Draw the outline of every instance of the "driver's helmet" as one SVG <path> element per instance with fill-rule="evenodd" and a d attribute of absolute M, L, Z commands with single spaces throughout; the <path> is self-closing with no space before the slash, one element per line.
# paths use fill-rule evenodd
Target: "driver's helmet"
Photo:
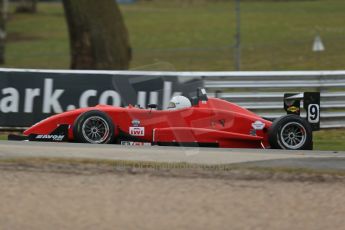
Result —
<path fill-rule="evenodd" d="M 191 102 L 187 97 L 183 96 L 174 96 L 171 100 L 168 106 L 169 111 L 170 110 L 175 110 L 189 107 L 193 106 L 191 104 Z"/>

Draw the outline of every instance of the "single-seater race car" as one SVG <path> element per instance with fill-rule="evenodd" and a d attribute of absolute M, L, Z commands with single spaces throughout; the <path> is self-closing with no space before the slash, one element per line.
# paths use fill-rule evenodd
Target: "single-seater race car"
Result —
<path fill-rule="evenodd" d="M 125 145 L 189 146 L 232 148 L 267 148 L 297 150 L 309 150 L 313 149 L 312 131 L 319 129 L 320 105 L 320 93 L 285 94 L 284 107 L 288 114 L 272 121 L 263 118 L 250 111 L 235 104 L 218 98 L 208 98 L 204 89 L 197 89 L 197 96 L 191 99 L 181 96 L 173 97 L 167 110 L 157 110 L 157 105 L 149 105 L 147 110 L 130 105 L 126 107 L 117 107 L 105 105 L 98 105 L 94 107 L 82 108 L 55 115 L 41 121 L 24 131 L 24 136 L 9 135 L 9 140 L 47 141 L 59 142 L 73 142 L 99 144 L 115 143 Z M 307 118 L 300 117 L 300 103 L 302 99 L 307 113 Z"/>

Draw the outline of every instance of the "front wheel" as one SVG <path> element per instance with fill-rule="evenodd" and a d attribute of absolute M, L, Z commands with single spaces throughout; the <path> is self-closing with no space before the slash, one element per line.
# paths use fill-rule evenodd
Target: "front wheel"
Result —
<path fill-rule="evenodd" d="M 312 150 L 313 146 L 312 137 L 312 130 L 309 124 L 306 120 L 296 115 L 287 115 L 282 117 L 275 120 L 269 130 L 269 140 L 271 148 L 275 149 L 298 150 Z"/>
<path fill-rule="evenodd" d="M 74 137 L 77 142 L 85 143 L 100 144 L 104 144 L 111 143 L 114 139 L 114 126 L 111 120 L 107 114 L 101 111 L 96 110 L 92 110 L 84 113 L 79 116 L 74 123 L 73 132 Z"/>

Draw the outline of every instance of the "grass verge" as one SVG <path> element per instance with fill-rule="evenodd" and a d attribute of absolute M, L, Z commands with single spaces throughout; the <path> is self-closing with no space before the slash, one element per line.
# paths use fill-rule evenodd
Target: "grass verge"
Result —
<path fill-rule="evenodd" d="M 184 1 L 142 1 L 135 4 L 120 6 L 128 29 L 133 50 L 133 59 L 130 68 L 137 69 L 146 68 L 154 63 L 170 63 L 172 70 L 234 70 L 234 51 L 236 24 L 235 6 L 234 1 L 198 1 L 191 3 Z M 343 41 L 345 19 L 343 15 L 345 10 L 345 1 L 335 0 L 325 1 L 241 1 L 241 24 L 242 70 L 286 70 L 343 69 L 345 65 L 345 55 Z M 37 14 L 11 14 L 7 25 L 8 35 L 6 51 L 6 63 L 3 67 L 40 68 L 69 68 L 70 59 L 67 28 L 61 3 L 47 3 L 39 2 Z M 313 52 L 312 47 L 315 35 L 320 35 L 326 49 L 324 52 Z"/>
<path fill-rule="evenodd" d="M 314 149 L 316 150 L 331 151 L 345 151 L 345 129 L 336 129 L 330 130 L 326 129 L 324 130 L 318 131 L 314 133 Z"/>

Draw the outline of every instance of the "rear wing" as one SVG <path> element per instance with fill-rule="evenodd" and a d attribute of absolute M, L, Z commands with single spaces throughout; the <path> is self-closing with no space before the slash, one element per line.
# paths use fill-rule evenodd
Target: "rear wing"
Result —
<path fill-rule="evenodd" d="M 320 93 L 318 92 L 306 92 L 302 93 L 288 93 L 284 94 L 284 108 L 287 113 L 287 114 L 291 114 L 300 115 L 301 105 L 301 101 L 303 101 L 303 108 L 305 109 L 306 113 L 306 118 L 307 122 L 311 125 L 313 131 L 316 131 L 320 129 Z"/>

